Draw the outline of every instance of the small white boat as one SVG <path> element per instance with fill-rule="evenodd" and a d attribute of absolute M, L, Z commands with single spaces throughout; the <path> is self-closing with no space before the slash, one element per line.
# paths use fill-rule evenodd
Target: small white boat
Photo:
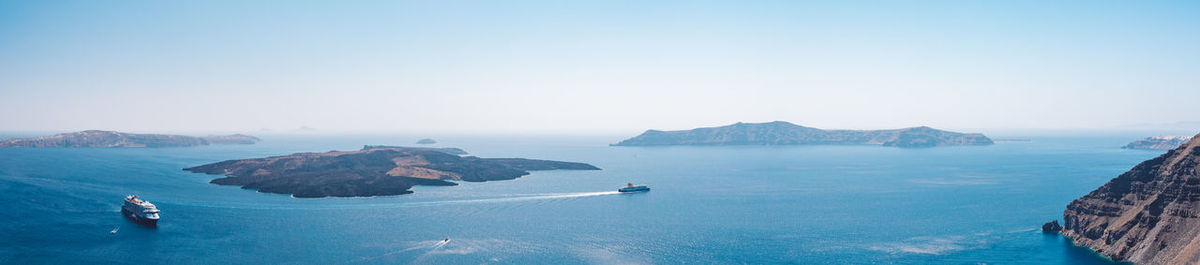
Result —
<path fill-rule="evenodd" d="M 120 227 L 116 227 L 110 231 L 110 234 L 116 234 L 119 230 Z"/>

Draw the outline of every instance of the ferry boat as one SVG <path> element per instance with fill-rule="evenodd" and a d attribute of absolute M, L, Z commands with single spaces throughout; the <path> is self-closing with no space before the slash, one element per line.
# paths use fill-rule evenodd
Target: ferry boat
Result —
<path fill-rule="evenodd" d="M 648 191 L 651 189 L 644 185 L 635 185 L 631 183 L 628 183 L 627 185 L 618 189 L 618 191 L 623 193 L 636 192 L 643 192 Z"/>
<path fill-rule="evenodd" d="M 127 218 L 136 223 L 148 226 L 156 226 L 157 222 L 159 219 L 159 211 L 154 204 L 144 200 L 139 199 L 137 195 L 130 195 L 125 198 L 125 202 L 122 206 L 122 214 Z"/>

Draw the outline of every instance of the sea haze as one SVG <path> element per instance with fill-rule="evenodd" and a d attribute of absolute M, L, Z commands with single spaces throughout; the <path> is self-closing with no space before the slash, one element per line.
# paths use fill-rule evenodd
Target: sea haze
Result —
<path fill-rule="evenodd" d="M 1061 237 L 1041 234 L 1039 224 L 1060 217 L 1066 204 L 1161 151 L 1127 150 L 1119 147 L 1140 136 L 1027 137 L 1031 142 L 999 142 L 994 145 L 911 149 L 870 146 L 735 146 L 609 147 L 624 137 L 589 137 L 457 136 L 435 137 L 438 147 L 459 147 L 480 157 L 517 157 L 582 162 L 599 166 L 603 171 L 537 171 L 520 179 L 442 187 L 416 187 L 413 194 L 390 197 L 299 199 L 207 183 L 218 176 L 184 172 L 182 168 L 225 160 L 333 150 L 356 150 L 367 144 L 406 145 L 426 136 L 337 135 L 275 136 L 255 145 L 172 148 L 0 148 L 0 191 L 6 194 L 0 205 L 0 263 L 229 264 L 266 263 L 323 264 L 469 264 L 662 264 L 691 263 L 910 264 L 1109 264 L 1088 250 L 1074 247 Z M 118 207 L 126 194 L 139 194 L 163 210 L 158 229 L 139 227 L 122 218 Z M 628 182 L 649 184 L 653 192 L 620 195 L 612 191 Z"/>

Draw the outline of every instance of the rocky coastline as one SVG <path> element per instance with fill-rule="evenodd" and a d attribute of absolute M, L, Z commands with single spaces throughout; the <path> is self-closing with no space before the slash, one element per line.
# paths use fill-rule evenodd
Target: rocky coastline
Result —
<path fill-rule="evenodd" d="M 1102 255 L 1117 261 L 1126 261 L 1138 264 L 1200 264 L 1200 137 L 1192 137 L 1190 141 L 1153 159 L 1141 163 L 1088 194 L 1070 203 L 1064 212 L 1064 223 L 1061 234 L 1072 239 L 1075 244 L 1092 249 Z"/>

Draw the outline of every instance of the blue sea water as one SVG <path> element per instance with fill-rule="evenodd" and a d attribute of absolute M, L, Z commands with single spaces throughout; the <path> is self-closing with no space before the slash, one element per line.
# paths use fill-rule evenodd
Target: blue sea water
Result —
<path fill-rule="evenodd" d="M 130 149 L 0 148 L 0 264 L 162 263 L 173 264 L 880 264 L 1110 264 L 1088 250 L 1073 246 L 1062 237 L 1042 234 L 1038 229 L 1043 222 L 1060 218 L 1065 205 L 1139 163 L 1162 152 L 1119 149 L 1134 136 L 1035 136 L 1031 142 L 1002 142 L 989 146 L 907 149 L 865 146 L 609 147 L 621 136 L 442 136 L 437 146 L 461 147 L 480 157 L 522 157 L 584 162 L 601 167 L 603 171 L 541 171 L 519 179 L 443 187 L 417 187 L 414 194 L 388 197 L 300 199 L 208 184 L 216 176 L 184 172 L 182 168 L 220 161 L 313 151 L 354 150 L 365 144 L 406 144 L 425 136 L 353 135 L 266 136 L 258 145 Z M 124 220 L 118 212 L 122 197 L 136 193 L 158 205 L 164 217 L 157 228 L 144 228 Z M 650 184 L 652 192 L 618 195 L 613 190 L 627 182 Z M 437 243 L 445 237 L 453 238 L 449 244 Z"/>

